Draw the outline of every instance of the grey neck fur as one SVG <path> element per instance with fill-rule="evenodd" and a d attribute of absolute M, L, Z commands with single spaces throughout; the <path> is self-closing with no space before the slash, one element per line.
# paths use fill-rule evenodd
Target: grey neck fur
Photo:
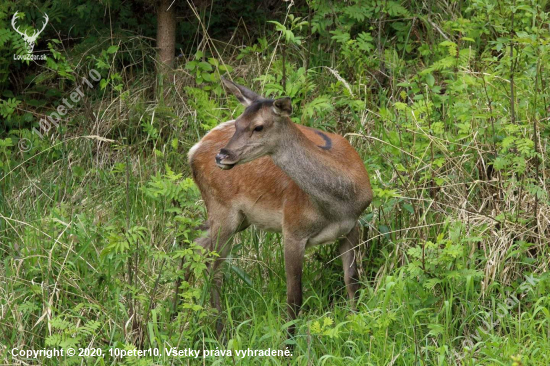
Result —
<path fill-rule="evenodd" d="M 344 169 L 330 157 L 330 152 L 323 150 L 317 146 L 302 133 L 291 121 L 282 123 L 278 147 L 271 156 L 275 164 L 279 166 L 300 188 L 308 194 L 315 203 L 325 208 L 333 210 L 338 206 L 345 205 L 353 199 L 356 187 Z"/>

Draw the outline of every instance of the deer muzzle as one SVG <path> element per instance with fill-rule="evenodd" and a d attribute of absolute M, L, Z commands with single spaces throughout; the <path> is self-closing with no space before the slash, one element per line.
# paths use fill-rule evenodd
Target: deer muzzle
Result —
<path fill-rule="evenodd" d="M 232 168 L 236 165 L 236 163 L 231 161 L 230 155 L 232 155 L 225 149 L 221 149 L 219 153 L 215 156 L 215 159 L 216 165 L 220 168 L 224 170 L 228 170 Z"/>

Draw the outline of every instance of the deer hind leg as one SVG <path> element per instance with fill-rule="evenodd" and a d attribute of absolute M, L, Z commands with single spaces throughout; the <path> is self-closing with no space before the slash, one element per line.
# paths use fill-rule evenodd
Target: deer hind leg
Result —
<path fill-rule="evenodd" d="M 344 272 L 344 279 L 349 299 L 351 300 L 353 309 L 355 306 L 355 299 L 358 293 L 360 287 L 359 283 L 357 267 L 357 260 L 354 248 L 360 243 L 360 227 L 358 222 L 353 229 L 343 238 L 339 239 L 339 251 L 342 259 Z"/>

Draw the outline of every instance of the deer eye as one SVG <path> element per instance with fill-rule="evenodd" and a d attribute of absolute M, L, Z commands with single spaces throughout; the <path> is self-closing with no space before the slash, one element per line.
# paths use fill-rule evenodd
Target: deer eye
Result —
<path fill-rule="evenodd" d="M 264 126 L 263 125 L 259 125 L 255 127 L 254 130 L 255 132 L 259 132 L 262 131 Z"/>

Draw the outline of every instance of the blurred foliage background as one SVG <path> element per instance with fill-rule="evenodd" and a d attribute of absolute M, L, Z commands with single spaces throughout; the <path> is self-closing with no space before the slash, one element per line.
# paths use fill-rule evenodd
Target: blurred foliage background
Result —
<path fill-rule="evenodd" d="M 109 348 L 268 349 L 295 345 L 292 359 L 208 357 L 207 364 L 385 365 L 549 365 L 550 361 L 550 205 L 549 201 L 550 73 L 550 3 L 546 0 L 419 0 L 173 1 L 20 0 L 0 3 L 0 359 L 9 365 L 38 362 L 11 355 L 11 349 L 88 347 L 101 350 L 105 357 L 86 357 L 87 364 L 203 364 L 203 360 L 168 357 L 110 357 Z M 308 251 L 304 277 L 304 305 L 294 340 L 287 340 L 284 268 L 280 235 L 251 230 L 239 234 L 223 272 L 225 339 L 216 339 L 213 323 L 218 316 L 208 303 L 210 279 L 204 270 L 216 253 L 197 254 L 192 247 L 206 213 L 190 174 L 185 154 L 208 130 L 242 112 L 242 107 L 220 85 L 221 74 L 268 97 L 290 96 L 294 104 L 294 122 L 345 135 L 362 157 L 371 176 L 376 199 L 360 219 L 365 229 L 358 255 L 363 290 L 355 313 L 349 307 L 336 247 L 328 245 Z M 46 61 L 24 61 L 16 58 L 27 53 L 26 43 L 11 25 L 17 11 L 19 31 L 40 30 L 46 13 L 50 20 L 37 39 L 33 54 L 48 56 Z M 37 360 L 43 364 L 81 364 L 82 356 Z M 196 273 L 188 283 L 183 275 L 188 267 Z M 70 98 L 77 89 L 83 94 L 76 104 Z"/>

